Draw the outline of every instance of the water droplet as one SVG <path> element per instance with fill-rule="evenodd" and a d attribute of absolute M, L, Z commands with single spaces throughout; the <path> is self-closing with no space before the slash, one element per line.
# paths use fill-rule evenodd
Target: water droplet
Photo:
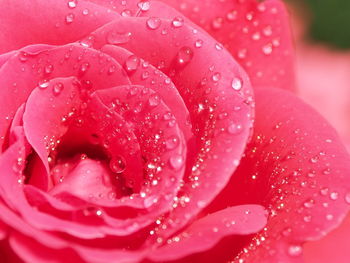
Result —
<path fill-rule="evenodd" d="M 148 102 L 151 107 L 155 107 L 159 105 L 160 103 L 160 98 L 157 94 L 153 94 L 149 97 Z"/>
<path fill-rule="evenodd" d="M 239 50 L 237 54 L 238 58 L 242 59 L 246 58 L 247 54 L 247 49 L 243 49 Z"/>
<path fill-rule="evenodd" d="M 85 16 L 89 14 L 89 10 L 88 9 L 84 9 L 82 12 L 84 16 L 85 14 Z"/>
<path fill-rule="evenodd" d="M 272 34 L 272 27 L 270 26 L 268 26 L 263 29 L 263 34 L 266 36 L 271 36 Z"/>
<path fill-rule="evenodd" d="M 160 27 L 161 23 L 161 19 L 157 17 L 150 17 L 147 21 L 146 23 L 148 28 L 154 30 L 158 29 Z"/>
<path fill-rule="evenodd" d="M 327 214 L 326 217 L 326 219 L 330 221 L 334 219 L 334 216 L 331 214 Z"/>
<path fill-rule="evenodd" d="M 213 74 L 212 79 L 214 82 L 218 82 L 221 78 L 221 74 L 218 72 L 217 72 Z"/>
<path fill-rule="evenodd" d="M 231 11 L 227 13 L 226 17 L 228 21 L 233 21 L 237 19 L 237 14 L 238 14 L 236 10 L 231 10 Z"/>
<path fill-rule="evenodd" d="M 69 13 L 65 18 L 65 22 L 68 24 L 70 24 L 74 21 L 75 15 L 73 13 Z"/>
<path fill-rule="evenodd" d="M 216 50 L 221 51 L 223 49 L 223 45 L 219 43 L 216 43 L 215 46 Z"/>
<path fill-rule="evenodd" d="M 172 26 L 176 28 L 182 27 L 184 23 L 184 19 L 181 17 L 175 17 L 172 22 Z"/>
<path fill-rule="evenodd" d="M 96 213 L 97 216 L 101 216 L 103 212 L 101 212 L 103 211 L 98 209 L 96 212 Z"/>
<path fill-rule="evenodd" d="M 140 60 L 137 56 L 133 55 L 129 56 L 126 60 L 124 65 L 124 69 L 129 73 L 136 71 L 139 66 L 140 62 Z"/>
<path fill-rule="evenodd" d="M 108 194 L 108 198 L 111 200 L 115 200 L 117 196 L 115 192 L 114 191 L 110 191 Z"/>
<path fill-rule="evenodd" d="M 313 207 L 314 205 L 314 200 L 312 199 L 310 199 L 304 202 L 304 207 L 309 208 Z"/>
<path fill-rule="evenodd" d="M 254 16 L 253 12 L 250 12 L 246 14 L 246 18 L 249 22 L 250 21 L 254 18 Z"/>
<path fill-rule="evenodd" d="M 257 7 L 257 9 L 261 12 L 265 12 L 266 10 L 266 5 L 264 3 L 260 3 Z"/>
<path fill-rule="evenodd" d="M 299 256 L 302 254 L 302 247 L 299 245 L 290 245 L 288 249 L 288 253 L 289 255 L 294 257 Z"/>
<path fill-rule="evenodd" d="M 199 39 L 195 41 L 195 47 L 197 48 L 201 48 L 203 44 L 203 40 Z"/>
<path fill-rule="evenodd" d="M 108 74 L 111 75 L 116 72 L 117 69 L 115 65 L 111 65 L 108 69 Z"/>
<path fill-rule="evenodd" d="M 23 51 L 20 51 L 18 57 L 21 62 L 26 62 L 28 59 L 28 53 Z"/>
<path fill-rule="evenodd" d="M 92 47 L 94 42 L 94 38 L 93 36 L 89 36 L 89 37 L 83 39 L 79 41 L 80 45 L 84 46 L 85 47 Z"/>
<path fill-rule="evenodd" d="M 337 200 L 339 195 L 337 192 L 331 192 L 330 195 L 330 199 L 333 200 Z"/>
<path fill-rule="evenodd" d="M 178 170 L 182 168 L 184 164 L 184 158 L 180 155 L 177 155 L 170 157 L 169 161 L 170 165 L 173 169 Z"/>
<path fill-rule="evenodd" d="M 131 32 L 120 32 L 112 30 L 107 34 L 106 39 L 109 44 L 117 45 L 120 44 L 124 44 L 130 41 L 131 36 Z"/>
<path fill-rule="evenodd" d="M 234 78 L 233 79 L 231 83 L 232 88 L 237 91 L 241 90 L 242 86 L 242 80 L 240 78 L 236 77 Z"/>
<path fill-rule="evenodd" d="M 52 90 L 54 95 L 57 96 L 63 91 L 64 87 L 63 83 L 59 82 L 55 84 L 54 85 L 52 89 L 54 90 Z"/>
<path fill-rule="evenodd" d="M 141 0 L 138 4 L 138 6 L 142 12 L 143 10 L 144 12 L 149 10 L 150 8 L 150 2 L 146 0 L 142 1 Z"/>
<path fill-rule="evenodd" d="M 45 89 L 49 86 L 49 82 L 46 80 L 41 80 L 40 82 L 39 80 L 38 87 L 41 89 Z"/>
<path fill-rule="evenodd" d="M 181 68 L 185 66 L 192 60 L 193 56 L 193 52 L 191 48 L 187 47 L 182 47 L 177 54 L 176 58 L 177 66 Z"/>
<path fill-rule="evenodd" d="M 273 51 L 272 46 L 271 44 L 268 44 L 262 47 L 263 54 L 264 53 L 266 55 L 270 55 L 272 52 Z"/>
<path fill-rule="evenodd" d="M 214 30 L 218 30 L 222 28 L 223 24 L 223 19 L 222 17 L 218 17 L 214 19 L 213 18 L 211 25 Z"/>
<path fill-rule="evenodd" d="M 179 145 L 179 141 L 178 137 L 174 136 L 173 136 L 169 138 L 165 141 L 165 143 L 166 149 L 170 150 L 174 149 Z"/>
<path fill-rule="evenodd" d="M 319 158 L 318 156 L 313 156 L 315 157 L 310 158 L 309 162 L 310 160 L 310 163 L 314 164 L 318 162 Z"/>
<path fill-rule="evenodd" d="M 50 64 L 50 65 L 45 66 L 44 72 L 47 74 L 51 74 L 52 73 L 54 68 L 53 65 Z"/>
<path fill-rule="evenodd" d="M 77 6 L 77 0 L 69 0 L 67 4 L 69 8 L 73 9 L 74 8 Z"/>
<path fill-rule="evenodd" d="M 252 40 L 256 40 L 254 41 L 260 40 L 260 33 L 258 32 L 254 33 L 252 36 Z"/>
<path fill-rule="evenodd" d="M 292 229 L 288 227 L 282 230 L 282 235 L 286 237 L 290 235 L 292 231 Z"/>
<path fill-rule="evenodd" d="M 126 163 L 125 159 L 121 156 L 119 155 L 115 155 L 110 161 L 109 166 L 112 172 L 117 173 L 123 173 L 125 171 L 126 167 Z"/>
<path fill-rule="evenodd" d="M 79 69 L 79 74 L 82 75 L 86 73 L 90 66 L 91 65 L 87 62 L 82 64 L 81 65 Z"/>
<path fill-rule="evenodd" d="M 232 134 L 236 134 L 235 135 L 240 133 L 243 129 L 242 125 L 233 123 L 234 124 L 229 125 L 228 130 L 227 128 L 228 133 Z"/>
<path fill-rule="evenodd" d="M 145 80 L 149 77 L 149 72 L 148 71 L 144 71 L 141 76 L 142 79 Z"/>
<path fill-rule="evenodd" d="M 329 190 L 328 188 L 323 188 L 320 190 L 320 194 L 324 196 L 326 196 L 328 194 Z"/>
<path fill-rule="evenodd" d="M 350 204 L 350 192 L 348 192 L 345 196 L 345 202 L 349 204 Z"/>

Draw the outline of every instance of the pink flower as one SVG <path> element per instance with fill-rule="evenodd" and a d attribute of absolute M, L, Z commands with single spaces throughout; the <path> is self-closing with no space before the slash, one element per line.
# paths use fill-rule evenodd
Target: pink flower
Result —
<path fill-rule="evenodd" d="M 0 7 L 0 88 L 0 198 L 0 234 L 4 261 L 47 262 L 164 262 L 168 261 L 191 262 L 299 262 L 302 257 L 302 246 L 305 241 L 319 238 L 338 225 L 345 216 L 349 201 L 349 156 L 333 128 L 318 114 L 294 95 L 294 58 L 286 10 L 279 0 L 268 0 L 262 3 L 255 0 L 218 1 L 74 0 L 67 1 L 43 0 L 33 2 L 18 0 L 3 2 Z"/>
<path fill-rule="evenodd" d="M 296 39 L 297 71 L 297 77 L 298 92 L 302 98 L 320 112 L 337 130 L 343 141 L 349 150 L 350 134 L 350 129 L 348 117 L 349 109 L 350 61 L 350 52 L 333 50 L 329 47 L 319 44 L 306 41 L 306 37 L 304 32 L 306 21 L 297 15 L 299 13 L 294 10 L 293 15 L 293 27 Z M 349 262 L 350 255 L 349 251 L 350 231 L 350 216 L 348 215 L 341 226 L 319 240 L 308 242 L 304 245 L 304 258 L 306 263 L 326 263 L 330 262 L 345 263 Z"/>

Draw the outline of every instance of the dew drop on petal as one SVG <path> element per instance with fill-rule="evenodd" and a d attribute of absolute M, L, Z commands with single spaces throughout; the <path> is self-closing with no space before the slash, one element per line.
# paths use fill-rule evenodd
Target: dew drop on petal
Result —
<path fill-rule="evenodd" d="M 217 18 L 213 19 L 211 25 L 214 30 L 218 30 L 222 28 L 223 24 L 223 18 L 219 17 L 215 17 Z"/>
<path fill-rule="evenodd" d="M 66 24 L 70 24 L 74 21 L 75 15 L 73 13 L 69 13 L 65 18 L 65 20 Z"/>
<path fill-rule="evenodd" d="M 175 17 L 172 21 L 172 26 L 176 28 L 182 27 L 184 23 L 184 19 L 181 17 Z"/>
<path fill-rule="evenodd" d="M 272 34 L 272 27 L 270 26 L 268 26 L 263 29 L 263 34 L 266 36 L 271 36 Z"/>
<path fill-rule="evenodd" d="M 313 207 L 314 205 L 314 200 L 312 199 L 310 199 L 304 202 L 304 207 L 309 208 Z"/>
<path fill-rule="evenodd" d="M 51 74 L 52 73 L 54 68 L 53 65 L 50 64 L 50 65 L 45 66 L 44 71 L 46 74 Z"/>
<path fill-rule="evenodd" d="M 266 55 L 270 55 L 272 53 L 273 49 L 271 44 L 268 44 L 262 47 L 263 54 L 264 53 Z"/>
<path fill-rule="evenodd" d="M 138 6 L 142 12 L 143 10 L 144 12 L 149 10 L 150 8 L 150 2 L 146 0 L 142 0 L 144 1 L 140 1 L 138 4 Z"/>
<path fill-rule="evenodd" d="M 80 45 L 84 46 L 85 47 L 92 47 L 94 43 L 94 37 L 90 36 L 88 37 L 83 39 L 79 41 Z"/>
<path fill-rule="evenodd" d="M 234 123 L 230 124 L 232 125 L 229 125 L 227 129 L 228 133 L 236 135 L 240 133 L 243 129 L 242 125 Z"/>
<path fill-rule="evenodd" d="M 219 43 L 216 43 L 215 46 L 216 50 L 220 51 L 223 50 L 223 45 Z"/>
<path fill-rule="evenodd" d="M 240 78 L 237 77 L 233 78 L 233 79 L 231 83 L 231 87 L 235 90 L 237 91 L 241 90 L 242 86 L 242 80 Z"/>
<path fill-rule="evenodd" d="M 55 84 L 54 85 L 52 89 L 54 95 L 57 96 L 63 91 L 64 87 L 63 83 L 59 82 Z"/>
<path fill-rule="evenodd" d="M 337 200 L 339 195 L 337 192 L 331 192 L 330 195 L 330 199 L 333 200 Z"/>
<path fill-rule="evenodd" d="M 165 142 L 166 149 L 171 150 L 176 148 L 179 144 L 179 139 L 175 136 L 168 138 Z"/>
<path fill-rule="evenodd" d="M 334 216 L 331 214 L 327 214 L 326 217 L 327 220 L 330 221 L 334 219 Z"/>
<path fill-rule="evenodd" d="M 108 69 L 108 74 L 111 75 L 116 72 L 117 69 L 115 65 L 111 65 Z"/>
<path fill-rule="evenodd" d="M 290 245 L 288 248 L 288 255 L 292 256 L 293 257 L 300 256 L 302 253 L 302 247 L 299 245 Z"/>
<path fill-rule="evenodd" d="M 218 82 L 221 78 L 221 74 L 218 72 L 217 72 L 213 74 L 212 79 L 214 82 Z"/>
<path fill-rule="evenodd" d="M 133 55 L 132 55 L 128 57 L 125 62 L 124 67 L 124 68 L 128 73 L 132 73 L 132 72 L 136 71 L 139 66 L 140 62 L 140 60 L 137 56 Z"/>
<path fill-rule="evenodd" d="M 328 188 L 323 188 L 320 190 L 320 194 L 324 196 L 326 196 L 328 194 L 329 190 Z"/>
<path fill-rule="evenodd" d="M 155 107 L 159 105 L 160 103 L 160 98 L 157 94 L 153 94 L 149 97 L 148 102 L 151 107 Z"/>
<path fill-rule="evenodd" d="M 131 36 L 131 32 L 118 32 L 113 30 L 109 32 L 108 32 L 106 36 L 106 39 L 109 44 L 117 45 L 120 44 L 124 44 L 130 41 Z"/>
<path fill-rule="evenodd" d="M 345 202 L 348 204 L 350 204 L 350 192 L 348 192 L 345 196 Z"/>
<path fill-rule="evenodd" d="M 125 171 L 126 167 L 126 163 L 125 159 L 121 156 L 119 155 L 115 155 L 110 161 L 109 166 L 112 172 L 117 173 L 123 173 Z"/>
<path fill-rule="evenodd" d="M 18 57 L 21 62 L 26 62 L 28 59 L 28 53 L 24 52 L 25 51 L 20 51 Z"/>
<path fill-rule="evenodd" d="M 79 69 L 79 74 L 82 75 L 86 73 L 90 66 L 91 65 L 87 62 L 82 64 L 81 65 Z"/>
<path fill-rule="evenodd" d="M 226 17 L 228 21 L 233 21 L 237 19 L 237 14 L 239 13 L 235 10 L 232 10 L 226 14 Z"/>
<path fill-rule="evenodd" d="M 41 89 L 45 89 L 49 86 L 49 82 L 46 80 L 41 80 L 40 82 L 39 80 L 38 87 Z"/>
<path fill-rule="evenodd" d="M 177 66 L 181 68 L 185 66 L 192 60 L 193 56 L 193 52 L 191 48 L 189 47 L 182 47 L 177 54 L 176 59 Z"/>
<path fill-rule="evenodd" d="M 147 21 L 146 23 L 148 28 L 154 30 L 158 29 L 160 27 L 161 23 L 161 19 L 157 17 L 150 17 Z"/>
<path fill-rule="evenodd" d="M 184 158 L 180 155 L 175 155 L 171 157 L 170 157 L 169 161 L 170 165 L 173 169 L 178 170 L 182 168 L 184 164 Z"/>
<path fill-rule="evenodd" d="M 69 8 L 73 9 L 74 8 L 77 6 L 77 0 L 69 0 L 67 4 Z"/>
<path fill-rule="evenodd" d="M 84 16 L 85 14 L 85 16 L 89 14 L 89 10 L 88 9 L 84 9 L 82 12 Z"/>
<path fill-rule="evenodd" d="M 199 39 L 195 41 L 195 47 L 197 48 L 201 48 L 203 44 L 203 40 Z"/>

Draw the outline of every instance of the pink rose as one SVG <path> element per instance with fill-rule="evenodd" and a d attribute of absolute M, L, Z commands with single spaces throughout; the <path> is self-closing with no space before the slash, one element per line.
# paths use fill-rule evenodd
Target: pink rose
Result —
<path fill-rule="evenodd" d="M 5 0 L 0 6 L 0 103 L 0 231 L 2 260 L 9 262 L 226 262 L 301 262 L 303 242 L 319 238 L 338 225 L 345 216 L 350 201 L 349 156 L 333 128 L 313 110 L 290 92 L 294 90 L 293 52 L 286 10 L 279 0 L 194 1 L 96 0 L 45 1 Z"/>
<path fill-rule="evenodd" d="M 350 101 L 349 98 L 350 74 L 350 53 L 347 51 L 334 50 L 325 45 L 308 41 L 305 33 L 307 26 L 307 19 L 301 17 L 299 11 L 292 9 L 293 29 L 296 41 L 297 69 L 297 76 L 298 92 L 303 99 L 317 109 L 337 130 L 348 150 L 350 149 L 350 137 L 349 112 Z M 350 256 L 350 216 L 349 212 L 346 218 L 339 227 L 319 240 L 308 242 L 304 245 L 304 258 L 306 263 L 327 263 L 331 262 L 342 263 L 348 263 Z"/>

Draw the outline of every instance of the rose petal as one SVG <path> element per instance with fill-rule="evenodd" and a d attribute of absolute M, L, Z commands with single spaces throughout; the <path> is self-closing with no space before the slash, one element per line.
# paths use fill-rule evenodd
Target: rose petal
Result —
<path fill-rule="evenodd" d="M 212 35 L 216 39 L 222 43 L 242 65 L 249 75 L 254 88 L 265 87 L 273 87 L 294 90 L 294 50 L 292 44 L 292 39 L 288 16 L 286 9 L 282 1 L 278 0 L 257 1 L 253 0 L 244 1 L 240 0 L 228 1 L 220 1 L 204 0 L 200 1 L 192 0 L 181 1 L 175 0 L 160 0 L 173 6 Z M 268 63 L 269 67 L 265 67 Z"/>
<path fill-rule="evenodd" d="M 23 176 L 21 172 L 21 168 L 23 171 L 23 161 L 21 161 L 21 165 L 19 167 L 19 159 L 25 160 L 28 155 L 24 146 L 24 139 L 22 133 L 22 137 L 6 151 L 0 156 L 0 168 L 3 173 L 1 173 L 2 177 L 0 181 L 0 194 L 11 208 L 21 214 L 22 217 L 27 223 L 32 225 L 41 230 L 61 231 L 66 232 L 74 236 L 85 238 L 91 238 L 104 237 L 106 232 L 120 233 L 118 229 L 112 229 L 107 227 L 101 228 L 97 228 L 94 226 L 90 226 L 71 221 L 72 220 L 62 220 L 54 215 L 47 214 L 37 210 L 33 207 L 29 205 L 22 191 Z M 10 226 L 14 226 L 3 218 L 0 218 Z M 18 230 L 18 225 L 13 227 Z M 126 225 L 131 222 L 125 222 Z M 5 209 L 1 208 L 1 212 Z"/>
<path fill-rule="evenodd" d="M 111 199 L 111 193 L 117 192 L 114 196 L 122 195 L 115 188 L 113 184 L 106 179 L 110 176 L 109 168 L 97 161 L 86 158 L 88 159 L 81 160 L 76 166 L 68 175 L 64 177 L 63 181 L 55 186 L 50 192 L 50 194 L 55 195 L 59 194 L 61 192 L 67 192 L 71 194 L 81 198 L 85 200 L 94 202 L 95 197 L 100 203 L 105 203 L 107 198 L 108 203 Z"/>
<path fill-rule="evenodd" d="M 172 234 L 170 228 L 174 227 L 174 230 L 184 224 L 216 196 L 225 185 L 239 160 L 249 134 L 251 119 L 251 103 L 252 99 L 249 81 L 246 75 L 226 50 L 222 49 L 216 42 L 207 35 L 190 27 L 177 18 L 173 21 L 161 20 L 161 26 L 156 30 L 152 30 L 147 27 L 147 18 L 121 18 L 101 28 L 91 35 L 95 37 L 94 48 L 101 48 L 107 44 L 108 36 L 117 28 L 131 33 L 131 38 L 122 46 L 156 66 L 171 77 L 185 102 L 190 113 L 191 119 L 195 132 L 197 147 L 200 152 L 187 160 L 187 173 L 186 183 L 183 189 L 184 196 L 179 201 L 186 199 L 185 193 L 191 202 L 177 206 L 169 220 L 176 220 L 177 224 L 170 224 L 164 227 L 166 235 Z M 195 43 L 199 38 L 205 42 L 199 50 L 194 47 Z M 201 178 L 196 174 L 203 174 Z M 139 43 L 144 43 L 140 47 Z"/>
<path fill-rule="evenodd" d="M 49 180 L 48 176 L 50 173 L 48 158 L 49 153 L 57 147 L 57 142 L 66 131 L 68 128 L 62 121 L 63 116 L 67 116 L 74 108 L 79 107 L 81 102 L 79 94 L 78 83 L 75 78 L 58 78 L 46 83 L 47 87 L 43 89 L 39 87 L 33 90 L 26 103 L 26 107 L 23 116 L 23 125 L 26 137 L 29 142 L 40 158 L 46 169 L 47 177 L 41 178 L 41 179 L 46 181 L 42 188 L 47 191 L 49 184 Z"/>
<path fill-rule="evenodd" d="M 90 32 L 118 17 L 117 13 L 108 11 L 108 9 L 98 5 L 84 1 L 78 1 L 76 7 L 72 8 L 68 7 L 68 1 L 57 1 L 53 0 L 43 1 L 29 2 L 25 0 L 4 0 L 0 7 L 0 12 L 2 15 L 0 19 L 0 26 L 2 29 L 0 35 L 0 54 L 8 51 L 20 48 L 27 45 L 39 43 L 58 45 L 69 43 L 81 39 Z M 27 23 L 18 23 L 19 18 Z"/>
<path fill-rule="evenodd" d="M 104 176 L 98 176 L 103 181 L 96 181 L 96 178 L 87 174 L 81 174 L 82 177 L 87 177 L 86 181 L 90 181 L 92 187 L 97 183 L 104 189 L 103 183 L 110 188 L 112 196 L 108 194 L 103 202 L 106 203 L 106 198 L 112 197 L 110 201 L 115 204 L 115 199 L 127 194 L 128 189 L 134 189 L 135 193 L 140 189 L 143 177 L 143 169 L 139 143 L 133 131 L 128 123 L 119 114 L 113 114 L 109 108 L 104 105 L 96 95 L 92 95 L 88 101 L 83 103 L 81 112 L 76 112 L 76 117 L 73 121 L 64 137 L 61 139 L 62 143 L 58 151 L 61 156 L 62 162 L 57 164 L 53 170 L 58 177 L 59 181 L 63 181 L 63 183 L 58 183 L 52 193 L 63 191 L 69 192 L 74 190 L 71 184 L 65 181 L 65 176 L 69 174 L 79 160 L 68 160 L 80 153 L 83 159 L 88 158 L 92 158 L 96 159 L 101 163 Z M 86 193 L 86 197 L 91 196 L 96 197 L 102 194 L 86 187 L 82 191 Z M 115 177 L 120 177 L 122 180 L 114 180 Z M 80 172 L 76 173 L 78 181 Z M 107 170 L 102 166 L 110 166 Z M 111 188 L 114 183 L 116 187 Z M 124 187 L 124 191 L 119 191 Z M 86 172 L 91 173 L 88 169 Z"/>
<path fill-rule="evenodd" d="M 241 254 L 241 259 L 247 262 L 270 262 L 274 260 L 286 262 L 299 261 L 302 254 L 302 249 L 301 245 L 304 241 L 319 238 L 339 224 L 348 210 L 347 197 L 350 190 L 349 179 L 349 157 L 338 136 L 328 123 L 313 110 L 291 94 L 282 91 L 270 89 L 263 89 L 256 92 L 257 105 L 256 110 L 257 114 L 253 139 L 246 151 L 244 159 L 227 187 L 208 209 L 208 213 L 227 206 L 248 203 L 257 203 L 268 207 L 271 211 L 271 216 L 266 227 L 266 231 L 261 232 L 255 239 L 260 241 L 246 247 L 250 252 Z"/>
<path fill-rule="evenodd" d="M 8 225 L 1 221 L 0 222 L 0 240 L 2 240 L 6 238 L 7 236 L 8 229 Z"/>
<path fill-rule="evenodd" d="M 158 261 L 166 261 L 178 259 L 189 255 L 204 251 L 209 250 L 225 236 L 234 235 L 245 235 L 255 233 L 261 230 L 265 226 L 267 219 L 267 213 L 261 206 L 246 205 L 244 206 L 238 206 L 224 209 L 197 220 L 176 236 L 171 238 L 167 244 L 152 252 L 148 257 L 153 260 Z"/>
<path fill-rule="evenodd" d="M 0 149 L 4 141 L 4 135 L 6 132 L 15 112 L 20 105 L 24 103 L 34 88 L 38 86 L 44 86 L 47 81 L 57 77 L 61 78 L 75 76 L 80 80 L 87 93 L 97 89 L 112 87 L 115 85 L 120 85 L 129 84 L 129 81 L 124 71 L 121 67 L 113 58 L 90 49 L 75 44 L 71 44 L 36 53 L 24 53 L 19 52 L 8 60 L 6 64 L 0 69 L 0 86 L 5 87 L 0 90 L 0 102 L 4 106 L 0 108 L 0 141 Z M 108 73 L 112 66 L 114 70 L 113 74 Z"/>
<path fill-rule="evenodd" d="M 140 59 L 136 57 L 135 59 L 139 59 L 139 64 L 136 69 L 129 74 L 130 81 L 135 85 L 141 85 L 150 87 L 156 92 L 157 92 L 166 105 L 169 107 L 171 112 L 175 117 L 179 125 L 181 130 L 184 134 L 186 141 L 188 141 L 194 136 L 191 130 L 191 126 L 188 121 L 189 115 L 188 111 L 181 96 L 169 77 L 141 58 Z M 101 50 L 115 59 L 120 65 L 126 65 L 130 58 L 134 58 L 134 55 L 129 51 L 118 46 L 106 45 Z"/>
<path fill-rule="evenodd" d="M 136 86 L 121 86 L 111 89 L 100 90 L 96 92 L 99 97 L 110 109 L 122 115 L 125 120 L 132 126 L 139 141 L 143 158 L 145 162 L 143 176 L 145 181 L 147 181 L 149 186 L 141 189 L 145 196 L 140 196 L 149 207 L 167 204 L 166 210 L 170 209 L 170 204 L 177 192 L 177 189 L 183 176 L 185 167 L 186 145 L 182 131 L 180 130 L 176 119 L 172 116 L 172 112 L 155 91 L 148 87 Z M 158 195 L 162 192 L 162 196 Z"/>
<path fill-rule="evenodd" d="M 44 263 L 48 262 L 57 263 L 64 261 L 65 262 L 73 262 L 72 259 L 74 259 L 74 262 L 84 262 L 73 250 L 68 248 L 60 249 L 54 249 L 44 248 L 37 244 L 37 241 L 32 239 L 17 232 L 12 232 L 9 238 L 9 242 L 11 247 L 16 253 L 20 258 L 26 262 L 31 262 Z"/>
<path fill-rule="evenodd" d="M 350 230 L 350 218 L 349 213 L 343 222 L 338 228 L 331 232 L 321 239 L 316 241 L 306 242 L 304 246 L 304 261 L 307 263 L 326 263 L 331 262 L 344 263 L 348 263 L 348 259 L 350 258 L 350 248 L 349 244 Z"/>

